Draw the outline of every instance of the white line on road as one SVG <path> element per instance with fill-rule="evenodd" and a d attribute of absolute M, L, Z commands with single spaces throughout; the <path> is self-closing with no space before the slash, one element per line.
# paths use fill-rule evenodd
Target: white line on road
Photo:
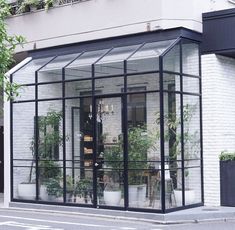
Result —
<path fill-rule="evenodd" d="M 91 224 L 75 223 L 59 221 L 48 220 L 42 219 L 27 218 L 21 217 L 10 216 L 0 215 L 0 219 L 1 217 L 3 218 L 16 219 L 32 221 L 52 223 L 59 224 L 57 223 L 62 224 L 68 225 L 83 226 L 92 227 L 109 228 L 115 228 L 116 226 L 100 225 Z"/>

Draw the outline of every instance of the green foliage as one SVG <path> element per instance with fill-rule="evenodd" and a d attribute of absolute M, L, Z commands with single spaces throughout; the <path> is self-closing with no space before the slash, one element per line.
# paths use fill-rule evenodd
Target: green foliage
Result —
<path fill-rule="evenodd" d="M 57 179 L 61 177 L 61 170 L 60 165 L 56 162 L 49 159 L 47 159 L 39 162 L 39 173 L 41 180 L 41 182 L 43 182 L 47 181 L 52 178 Z"/>
<path fill-rule="evenodd" d="M 38 0 L 26 0 L 22 1 L 18 10 L 17 13 L 21 13 L 28 12 L 30 11 L 30 7 L 35 7 L 35 8 L 39 7 L 40 3 L 40 1 Z"/>
<path fill-rule="evenodd" d="M 235 152 L 230 152 L 222 151 L 219 157 L 220 161 L 234 161 L 235 159 Z"/>
<path fill-rule="evenodd" d="M 7 31 L 7 27 L 5 22 L 6 18 L 10 15 L 10 8 L 8 4 L 7 4 L 5 0 L 0 0 L 0 88 L 2 89 L 4 84 L 4 91 L 8 100 L 12 98 L 13 98 L 19 94 L 18 90 L 20 86 L 14 83 L 10 83 L 9 79 L 5 75 L 6 73 L 10 68 L 14 61 L 13 57 L 14 51 L 17 45 L 22 45 L 25 40 L 22 36 L 13 35 L 13 36 L 8 35 Z"/>
<path fill-rule="evenodd" d="M 48 195 L 55 196 L 55 197 L 59 197 L 63 195 L 63 189 L 60 184 L 60 180 L 57 178 L 50 178 L 49 180 L 45 182 L 46 188 Z"/>

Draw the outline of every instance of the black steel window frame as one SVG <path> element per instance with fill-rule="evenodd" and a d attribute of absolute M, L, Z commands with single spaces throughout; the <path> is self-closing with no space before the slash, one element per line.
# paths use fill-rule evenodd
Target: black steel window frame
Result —
<path fill-rule="evenodd" d="M 92 102 L 93 108 L 95 108 L 95 101 L 97 97 L 119 97 L 123 98 L 123 111 L 124 137 L 124 175 L 125 179 L 124 184 L 125 189 L 124 196 L 125 199 L 124 208 L 112 207 L 112 209 L 121 209 L 133 211 L 139 211 L 161 213 L 165 213 L 192 207 L 197 207 L 202 205 L 204 201 L 203 190 L 203 159 L 202 130 L 202 106 L 201 71 L 200 42 L 186 38 L 180 37 L 164 52 L 159 57 L 159 70 L 134 73 L 127 73 L 127 65 L 128 59 L 140 49 L 145 43 L 141 44 L 123 63 L 124 74 L 121 74 L 95 77 L 95 65 L 100 59 L 111 51 L 113 47 L 106 52 L 91 65 L 92 77 L 90 78 L 65 80 L 66 72 L 66 67 L 82 55 L 84 52 L 80 53 L 76 58 L 72 60 L 62 68 L 62 81 L 42 82 L 38 82 L 38 74 L 40 70 L 56 58 L 56 56 L 51 59 L 37 70 L 35 72 L 35 83 L 29 84 L 22 84 L 22 86 L 35 86 L 35 100 L 15 100 L 11 99 L 10 104 L 10 127 L 11 133 L 10 137 L 11 141 L 11 200 L 18 202 L 26 202 L 48 204 L 60 204 L 72 206 L 89 207 L 97 207 L 97 201 L 96 196 L 97 190 L 96 183 L 96 170 L 93 164 L 93 180 L 94 201 L 93 205 L 66 203 L 66 142 L 64 138 L 63 143 L 63 203 L 40 201 L 39 198 L 39 189 L 38 160 L 36 162 L 36 200 L 26 200 L 18 199 L 13 197 L 13 168 L 18 166 L 14 166 L 13 161 L 18 159 L 14 158 L 13 153 L 13 105 L 19 103 L 19 104 L 33 102 L 35 103 L 35 114 L 38 118 L 38 102 L 57 100 L 62 100 L 63 122 L 63 136 L 65 136 L 66 131 L 65 120 L 66 122 L 65 106 L 66 100 L 87 97 L 79 95 L 74 97 L 66 97 L 65 92 L 65 86 L 67 82 L 75 82 L 87 80 L 91 80 L 92 84 Z M 164 142 L 164 93 L 173 93 L 180 96 L 181 110 L 181 120 L 182 124 L 181 128 L 182 140 L 181 138 L 182 152 L 181 160 L 182 164 L 182 186 L 183 184 L 182 198 L 183 204 L 179 207 L 167 209 L 165 202 L 165 187 L 163 182 L 161 185 L 161 209 L 154 209 L 134 208 L 128 207 L 128 150 L 127 143 L 128 139 L 127 134 L 127 95 L 132 94 L 139 94 L 140 92 L 128 92 L 127 80 L 128 76 L 138 75 L 142 75 L 145 74 L 156 74 L 156 80 L 158 80 L 160 88 L 155 90 L 140 91 L 145 94 L 152 93 L 159 93 L 160 99 L 160 126 L 161 168 L 161 180 L 165 182 L 165 165 Z M 182 115 L 183 111 L 183 95 L 187 95 L 198 96 L 200 104 L 200 144 L 201 150 L 200 159 L 195 159 L 200 161 L 201 175 L 201 202 L 189 205 L 185 205 L 184 171 L 184 150 L 183 123 L 184 123 Z M 183 72 L 182 47 L 182 39 L 190 41 L 199 45 L 199 75 L 192 75 Z M 95 95 L 95 81 L 99 79 L 107 79 L 114 78 L 116 77 L 124 77 L 124 88 L 123 92 L 103 95 Z M 180 72 L 167 71 L 163 69 L 164 56 L 178 43 L 180 47 Z M 62 98 L 54 98 L 38 99 L 38 85 L 47 85 L 54 84 L 57 83 L 62 83 Z M 178 75 L 180 78 L 180 90 L 176 91 L 164 90 L 164 74 L 169 74 Z M 199 78 L 199 93 L 183 92 L 183 77 Z M 95 109 L 94 109 L 92 109 L 94 140 L 96 136 L 95 121 Z M 13 72 L 10 77 L 10 81 L 13 82 L 14 76 Z M 38 159 L 37 146 L 38 141 L 36 141 L 36 157 Z M 93 163 L 96 161 L 96 157 L 94 153 L 93 159 Z M 38 140 L 38 132 L 36 132 L 36 140 Z M 94 152 L 96 152 L 96 148 L 94 143 Z M 102 208 L 111 208 L 109 207 L 102 206 Z M 37 123 L 35 128 L 38 130 Z M 193 166 L 189 168 L 194 168 Z"/>

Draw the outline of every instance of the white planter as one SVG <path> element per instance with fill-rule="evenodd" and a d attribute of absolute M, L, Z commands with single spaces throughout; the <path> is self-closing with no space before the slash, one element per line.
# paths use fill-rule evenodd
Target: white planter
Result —
<path fill-rule="evenodd" d="M 46 186 L 45 185 L 41 185 L 40 188 L 40 195 L 39 196 L 41 200 L 46 201 L 48 200 L 48 195 L 46 190 Z"/>
<path fill-rule="evenodd" d="M 143 207 L 144 205 L 144 203 L 146 199 L 146 184 L 142 184 L 144 185 L 129 185 L 128 190 L 129 188 L 129 205 L 133 207 Z"/>
<path fill-rule="evenodd" d="M 104 191 L 104 201 L 106 205 L 117 206 L 120 204 L 121 196 L 121 191 Z"/>
<path fill-rule="evenodd" d="M 29 200 L 35 200 L 36 198 L 36 184 L 34 183 L 20 183 L 22 184 L 18 184 L 18 196 L 20 199 Z"/>
<path fill-rule="evenodd" d="M 185 205 L 194 204 L 195 202 L 195 191 L 193 190 L 185 190 Z M 175 198 L 176 198 L 176 202 L 177 206 L 182 206 L 182 190 L 174 190 Z"/>

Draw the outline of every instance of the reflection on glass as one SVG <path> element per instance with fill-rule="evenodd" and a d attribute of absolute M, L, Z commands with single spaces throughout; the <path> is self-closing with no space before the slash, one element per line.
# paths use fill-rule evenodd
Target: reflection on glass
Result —
<path fill-rule="evenodd" d="M 181 45 L 177 44 L 164 56 L 163 61 L 163 70 L 165 71 L 180 72 L 180 46 Z"/>
<path fill-rule="evenodd" d="M 132 75 L 128 76 L 127 79 L 127 87 L 130 88 L 136 88 L 140 87 L 142 88 L 141 92 L 142 91 L 159 90 L 159 74 L 157 73 L 153 73 L 155 74 Z"/>
<path fill-rule="evenodd" d="M 62 83 L 56 83 L 52 84 L 48 84 L 38 85 L 38 99 L 47 99 L 58 98 L 62 98 Z"/>
<path fill-rule="evenodd" d="M 95 77 L 102 76 L 106 76 L 120 74 L 124 74 L 124 60 L 128 58 L 131 54 L 132 53 L 136 50 L 139 45 L 132 45 L 134 46 L 118 47 L 113 49 L 107 54 L 98 62 L 96 63 L 95 68 Z"/>
<path fill-rule="evenodd" d="M 199 94 L 199 80 L 198 78 L 194 78 L 185 76 L 183 76 L 183 90 L 184 92 L 195 93 Z"/>
<path fill-rule="evenodd" d="M 169 91 L 180 91 L 180 77 L 179 75 L 169 74 L 164 73 L 163 80 L 163 89 Z"/>
<path fill-rule="evenodd" d="M 101 56 L 107 52 L 107 50 L 97 50 L 99 51 L 94 51 L 86 52 L 84 53 L 75 60 L 68 66 L 66 67 L 65 72 L 65 80 L 74 79 L 91 78 L 92 76 L 92 64 L 94 64 Z"/>
<path fill-rule="evenodd" d="M 83 92 L 88 91 L 92 92 L 92 81 L 90 80 L 81 80 L 83 81 L 67 82 L 65 84 L 65 96 L 68 97 L 78 97 L 84 94 L 83 93 Z"/>
<path fill-rule="evenodd" d="M 34 137 L 34 130 L 35 108 L 35 102 L 30 102 L 32 103 L 27 103 L 13 104 L 13 144 L 14 142 L 13 149 L 13 163 L 14 167 L 13 192 L 14 198 L 18 198 L 22 199 L 31 200 L 36 198 L 35 163 L 35 155 L 31 147 L 31 142 Z M 24 130 L 23 135 L 21 134 Z"/>
<path fill-rule="evenodd" d="M 184 74 L 199 75 L 199 46 L 197 43 L 193 43 L 190 41 L 185 39 L 185 40 L 182 41 L 182 50 L 183 72 Z"/>
<path fill-rule="evenodd" d="M 146 44 L 142 47 L 127 60 L 127 72 L 130 73 L 135 73 L 149 71 L 155 71 L 159 70 L 159 56 L 175 41 L 173 40 L 170 40 L 166 41 L 161 41 L 157 42 L 149 43 Z"/>
<path fill-rule="evenodd" d="M 69 54 L 71 55 L 67 55 L 59 56 L 54 59 L 41 69 L 38 73 L 38 82 L 46 82 L 61 81 L 62 79 L 62 68 L 76 57 L 79 55 L 77 54 Z"/>
<path fill-rule="evenodd" d="M 30 84 L 35 83 L 35 72 L 52 59 L 52 57 L 48 57 L 50 58 L 35 59 L 31 61 L 22 68 L 19 70 L 14 74 L 13 75 L 13 82 L 19 84 Z"/>

